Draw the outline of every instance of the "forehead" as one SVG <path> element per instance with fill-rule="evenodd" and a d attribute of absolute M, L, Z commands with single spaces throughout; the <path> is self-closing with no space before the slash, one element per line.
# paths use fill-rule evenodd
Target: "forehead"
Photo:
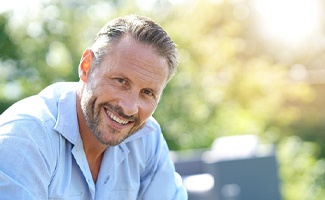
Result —
<path fill-rule="evenodd" d="M 150 82 L 161 83 L 166 84 L 169 71 L 167 59 L 162 56 L 160 56 L 157 52 L 152 46 L 138 42 L 130 37 L 124 37 L 117 43 L 112 47 L 109 53 L 104 60 L 105 64 L 109 69 L 110 72 L 128 73 L 133 78 L 138 78 L 144 81 Z"/>

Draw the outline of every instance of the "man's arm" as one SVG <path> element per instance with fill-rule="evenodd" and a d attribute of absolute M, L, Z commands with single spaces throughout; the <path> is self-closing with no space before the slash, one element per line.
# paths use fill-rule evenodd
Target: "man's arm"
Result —
<path fill-rule="evenodd" d="M 1 199 L 48 199 L 48 187 L 51 177 L 50 165 L 47 161 L 47 155 L 43 153 L 52 148 L 45 144 L 48 139 L 44 127 L 31 120 L 18 120 L 14 122 L 8 122 L 5 124 L 0 125 L 0 195 Z"/>

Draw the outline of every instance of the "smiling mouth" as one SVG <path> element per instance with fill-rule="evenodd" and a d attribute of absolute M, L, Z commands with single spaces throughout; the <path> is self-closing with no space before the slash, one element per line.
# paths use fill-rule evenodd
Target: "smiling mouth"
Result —
<path fill-rule="evenodd" d="M 107 110 L 106 112 L 110 119 L 116 123 L 120 124 L 121 125 L 125 125 L 129 123 L 131 121 L 122 118 Z"/>

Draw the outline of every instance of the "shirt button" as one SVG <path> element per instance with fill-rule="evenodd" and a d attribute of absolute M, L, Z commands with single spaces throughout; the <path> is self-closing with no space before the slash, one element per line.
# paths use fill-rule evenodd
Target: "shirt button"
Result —
<path fill-rule="evenodd" d="M 108 176 L 105 181 L 104 184 L 105 184 L 109 181 L 110 177 L 111 176 Z"/>

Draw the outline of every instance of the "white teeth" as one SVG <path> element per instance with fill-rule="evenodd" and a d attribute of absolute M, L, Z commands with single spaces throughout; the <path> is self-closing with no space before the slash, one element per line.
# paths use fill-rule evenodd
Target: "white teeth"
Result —
<path fill-rule="evenodd" d="M 114 121 L 123 125 L 128 123 L 129 122 L 121 119 L 109 112 L 107 112 L 107 113 L 111 119 L 115 120 Z"/>

